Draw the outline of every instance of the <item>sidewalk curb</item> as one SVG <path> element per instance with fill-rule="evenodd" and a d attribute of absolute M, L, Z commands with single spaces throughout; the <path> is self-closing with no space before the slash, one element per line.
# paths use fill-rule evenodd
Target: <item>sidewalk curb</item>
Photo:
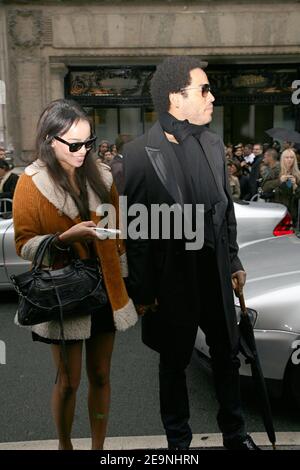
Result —
<path fill-rule="evenodd" d="M 167 449 L 167 442 L 165 436 L 126 436 L 122 437 L 106 437 L 104 450 L 119 450 L 158 449 Z M 0 450 L 57 450 L 57 440 L 41 440 L 39 441 L 32 441 L 14 442 L 0 443 Z M 216 448 L 222 448 L 222 438 L 221 434 L 194 434 L 191 448 L 203 449 Z M 277 441 L 276 444 L 279 447 L 294 448 L 300 448 L 300 432 L 276 432 Z M 271 445 L 265 433 L 250 433 L 256 444 L 262 447 L 271 448 Z M 90 438 L 76 438 L 72 440 L 75 449 L 82 450 L 90 450 Z"/>

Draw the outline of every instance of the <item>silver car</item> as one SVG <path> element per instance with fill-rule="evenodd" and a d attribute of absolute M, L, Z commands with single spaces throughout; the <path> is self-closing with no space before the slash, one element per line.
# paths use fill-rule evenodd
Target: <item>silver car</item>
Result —
<path fill-rule="evenodd" d="M 240 249 L 240 257 L 247 272 L 247 280 L 244 292 L 247 306 L 251 309 L 252 319 L 257 346 L 261 361 L 263 372 L 273 393 L 280 396 L 285 390 L 289 391 L 296 403 L 300 408 L 300 364 L 300 323 L 300 239 L 293 235 L 281 237 L 275 237 L 254 243 L 247 244 Z M 203 333 L 199 328 L 195 346 L 201 359 L 207 359 L 209 354 Z M 241 355 L 241 375 L 251 375 L 250 366 L 246 364 L 244 359 Z M 237 315 L 240 309 L 237 307 Z"/>
<path fill-rule="evenodd" d="M 293 233 L 291 216 L 288 212 L 286 207 L 281 204 L 271 203 L 267 203 L 264 201 L 253 202 L 245 201 L 241 201 L 234 203 L 236 220 L 237 220 L 237 229 L 238 243 L 240 248 L 250 243 L 255 243 L 258 241 L 275 236 L 287 235 Z"/>
<path fill-rule="evenodd" d="M 7 290 L 14 289 L 10 280 L 10 275 L 22 273 L 30 268 L 30 263 L 19 257 L 16 253 L 14 238 L 14 233 L 12 215 L 4 210 L 6 201 L 0 200 L 3 203 L 1 207 L 3 212 L 0 212 L 0 290 Z"/>
<path fill-rule="evenodd" d="M 240 246 L 244 246 L 245 244 L 257 242 L 259 240 L 272 237 L 288 233 L 290 226 L 291 220 L 284 205 L 261 202 L 246 202 L 242 201 L 234 204 L 238 227 L 238 241 Z M 0 290 L 9 289 L 13 289 L 9 278 L 11 274 L 18 274 L 28 269 L 30 264 L 17 256 L 15 249 L 13 222 L 10 213 L 0 213 Z"/>

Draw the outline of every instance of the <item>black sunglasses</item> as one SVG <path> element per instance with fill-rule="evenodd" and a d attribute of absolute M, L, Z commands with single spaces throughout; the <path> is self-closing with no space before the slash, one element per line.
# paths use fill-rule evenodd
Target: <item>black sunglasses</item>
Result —
<path fill-rule="evenodd" d="M 209 83 L 205 83 L 207 84 L 202 84 L 198 86 L 192 87 L 185 87 L 180 89 L 181 92 L 186 90 L 190 90 L 195 89 L 200 90 L 202 92 L 202 96 L 205 97 L 209 94 L 208 93 L 212 91 L 211 86 Z"/>
<path fill-rule="evenodd" d="M 76 152 L 81 149 L 83 145 L 85 146 L 86 150 L 90 150 L 93 146 L 94 143 L 97 137 L 96 136 L 92 136 L 91 138 L 84 142 L 78 142 L 70 143 L 58 136 L 54 136 L 54 139 L 66 145 L 68 145 L 69 149 L 69 151 L 73 153 Z"/>

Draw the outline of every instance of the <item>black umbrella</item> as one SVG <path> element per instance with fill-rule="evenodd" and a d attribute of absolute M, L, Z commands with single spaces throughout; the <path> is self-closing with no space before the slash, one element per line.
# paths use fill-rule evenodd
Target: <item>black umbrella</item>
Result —
<path fill-rule="evenodd" d="M 253 378 L 259 401 L 261 408 L 261 412 L 265 428 L 270 441 L 272 444 L 274 450 L 277 448 L 275 444 L 276 440 L 269 398 L 257 350 L 253 329 L 248 311 L 246 307 L 243 294 L 238 295 L 241 309 L 241 315 L 239 324 L 240 340 L 240 349 L 242 353 L 246 358 L 246 362 L 250 364 Z"/>
<path fill-rule="evenodd" d="M 266 134 L 275 139 L 279 139 L 287 142 L 300 143 L 300 133 L 296 132 L 297 131 L 290 130 L 283 128 L 272 128 L 265 131 Z"/>

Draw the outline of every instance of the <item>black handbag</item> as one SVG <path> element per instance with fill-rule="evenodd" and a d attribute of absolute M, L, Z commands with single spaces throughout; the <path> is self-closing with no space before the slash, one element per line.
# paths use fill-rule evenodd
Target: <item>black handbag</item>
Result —
<path fill-rule="evenodd" d="M 42 263 L 46 254 L 50 252 L 51 245 L 56 240 L 56 235 L 48 235 L 41 243 L 35 255 L 31 271 L 10 277 L 19 296 L 18 311 L 18 321 L 20 325 L 33 325 L 54 320 L 59 320 L 63 336 L 63 320 L 78 315 L 87 315 L 97 310 L 108 302 L 98 259 L 80 259 L 76 254 L 74 249 L 70 249 L 70 264 L 60 269 L 55 269 L 42 267 Z"/>

